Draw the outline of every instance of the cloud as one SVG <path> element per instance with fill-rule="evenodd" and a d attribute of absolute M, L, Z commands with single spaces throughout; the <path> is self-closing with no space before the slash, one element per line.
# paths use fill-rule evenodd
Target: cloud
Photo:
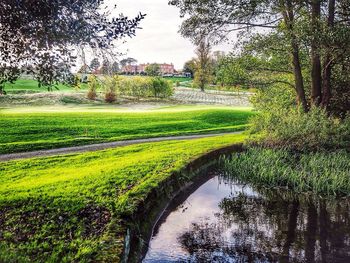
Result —
<path fill-rule="evenodd" d="M 115 15 L 122 13 L 130 18 L 135 16 L 140 12 L 147 14 L 146 18 L 142 21 L 141 26 L 143 28 L 137 31 L 136 37 L 130 39 L 124 44 L 120 46 L 121 51 L 128 50 L 127 56 L 135 57 L 140 63 L 154 62 L 165 63 L 173 63 L 177 69 L 182 69 L 184 62 L 195 56 L 194 52 L 195 48 L 189 40 L 182 37 L 178 32 L 182 21 L 177 8 L 169 5 L 167 0 L 108 0 L 106 3 L 113 6 L 117 3 L 117 9 L 114 14 Z M 216 48 L 228 51 L 231 47 L 227 44 Z"/>

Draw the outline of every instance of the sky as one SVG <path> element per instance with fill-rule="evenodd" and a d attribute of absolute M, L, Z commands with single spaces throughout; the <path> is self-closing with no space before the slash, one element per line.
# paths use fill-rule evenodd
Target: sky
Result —
<path fill-rule="evenodd" d="M 189 40 L 184 38 L 178 33 L 182 20 L 179 15 L 179 11 L 176 7 L 168 5 L 168 0 L 109 0 L 105 2 L 112 5 L 117 4 L 116 16 L 121 13 L 130 18 L 134 17 L 140 12 L 144 13 L 148 16 L 140 23 L 142 28 L 136 32 L 136 36 L 130 39 L 127 38 L 127 43 L 120 45 L 118 52 L 127 53 L 126 57 L 132 57 L 138 60 L 139 63 L 173 63 L 176 69 L 182 69 L 185 62 L 195 56 L 194 52 L 195 48 Z M 213 48 L 213 51 L 219 50 L 229 52 L 233 47 L 228 44 L 224 44 Z"/>

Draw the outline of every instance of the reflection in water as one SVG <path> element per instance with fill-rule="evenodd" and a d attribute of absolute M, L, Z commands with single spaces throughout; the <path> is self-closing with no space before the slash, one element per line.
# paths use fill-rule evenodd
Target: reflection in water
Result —
<path fill-rule="evenodd" d="M 255 189 L 226 179 L 219 175 L 211 179 L 201 186 L 181 204 L 174 204 L 176 208 L 168 213 L 156 230 L 150 244 L 149 250 L 143 262 L 350 262 L 350 217 L 349 213 L 350 199 L 345 199 L 334 201 L 305 196 L 294 197 L 289 193 L 278 191 Z"/>

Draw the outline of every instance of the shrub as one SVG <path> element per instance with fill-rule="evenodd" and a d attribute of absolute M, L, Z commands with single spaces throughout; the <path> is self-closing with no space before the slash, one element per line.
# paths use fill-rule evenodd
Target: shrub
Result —
<path fill-rule="evenodd" d="M 105 102 L 110 103 L 112 103 L 116 101 L 116 92 L 117 86 L 118 76 L 113 76 L 111 77 L 105 77 L 104 79 L 105 85 L 104 83 L 105 91 L 104 89 L 105 95 Z"/>
<path fill-rule="evenodd" d="M 251 131 L 254 133 L 261 133 L 265 144 L 272 146 L 276 145 L 301 150 L 313 150 L 335 148 L 344 148 L 350 146 L 350 116 L 344 119 L 340 119 L 329 115 L 324 109 L 317 107 L 312 107 L 309 112 L 306 113 L 297 108 L 291 108 L 287 109 L 274 107 L 274 109 L 268 112 L 263 112 L 252 119 L 252 124 Z"/>
<path fill-rule="evenodd" d="M 110 103 L 112 103 L 116 101 L 116 94 L 113 92 L 109 92 L 111 91 L 105 93 L 105 102 Z"/>
<path fill-rule="evenodd" d="M 100 84 L 96 76 L 94 75 L 90 75 L 88 79 L 88 89 L 87 98 L 91 100 L 95 100 L 97 96 L 97 90 L 100 86 Z"/>
<path fill-rule="evenodd" d="M 257 115 L 252 119 L 251 133 L 257 133 L 261 135 L 262 142 L 268 146 L 281 146 L 301 150 L 313 150 L 335 148 L 339 147 L 341 148 L 348 147 L 350 142 L 350 115 L 346 118 L 340 119 L 328 113 L 327 111 L 319 107 L 313 107 L 306 113 L 298 107 L 295 101 L 295 91 L 290 87 L 278 85 L 261 90 L 258 90 L 251 100 L 256 109 L 261 113 Z"/>
<path fill-rule="evenodd" d="M 132 77 L 119 77 L 116 84 L 117 90 L 119 95 L 136 97 L 137 98 L 156 97 L 160 97 L 165 98 L 171 96 L 173 93 L 173 89 L 171 84 L 172 83 L 168 81 L 159 77 L 147 77 L 136 76 Z"/>
<path fill-rule="evenodd" d="M 169 97 L 173 94 L 173 90 L 172 83 L 169 81 L 162 78 L 156 77 L 150 79 L 152 83 L 151 87 L 154 97 L 161 97 L 166 98 L 164 97 Z"/>

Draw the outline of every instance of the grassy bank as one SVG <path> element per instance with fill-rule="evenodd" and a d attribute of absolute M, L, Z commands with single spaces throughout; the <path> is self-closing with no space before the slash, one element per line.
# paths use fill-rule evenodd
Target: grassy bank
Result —
<path fill-rule="evenodd" d="M 311 192 L 316 194 L 337 196 L 350 195 L 350 154 L 344 150 L 340 150 L 332 152 L 323 151 L 306 153 L 297 153 L 282 149 L 249 148 L 246 152 L 237 155 L 233 155 L 231 160 L 225 160 L 225 171 L 231 175 L 245 182 L 266 187 L 285 187 L 297 192 Z"/>
<path fill-rule="evenodd" d="M 110 108 L 62 108 L 40 108 L 35 113 L 32 108 L 24 109 L 9 109 L 0 111 L 0 154 L 62 147 L 112 141 L 141 138 L 208 133 L 228 132 L 242 130 L 247 127 L 248 119 L 254 114 L 248 109 L 220 108 L 210 107 L 206 108 L 196 107 L 170 107 L 155 111 L 132 112 L 120 111 Z"/>
<path fill-rule="evenodd" d="M 0 170 L 0 235 L 0 262 L 79 262 L 94 261 L 117 262 L 123 246 L 124 233 L 122 227 L 124 217 L 135 212 L 136 208 L 146 197 L 149 192 L 170 176 L 174 172 L 179 170 L 187 163 L 203 154 L 220 147 L 243 141 L 244 135 L 227 135 L 218 137 L 188 141 L 178 141 L 136 145 L 116 149 L 83 154 L 1 163 Z"/>

